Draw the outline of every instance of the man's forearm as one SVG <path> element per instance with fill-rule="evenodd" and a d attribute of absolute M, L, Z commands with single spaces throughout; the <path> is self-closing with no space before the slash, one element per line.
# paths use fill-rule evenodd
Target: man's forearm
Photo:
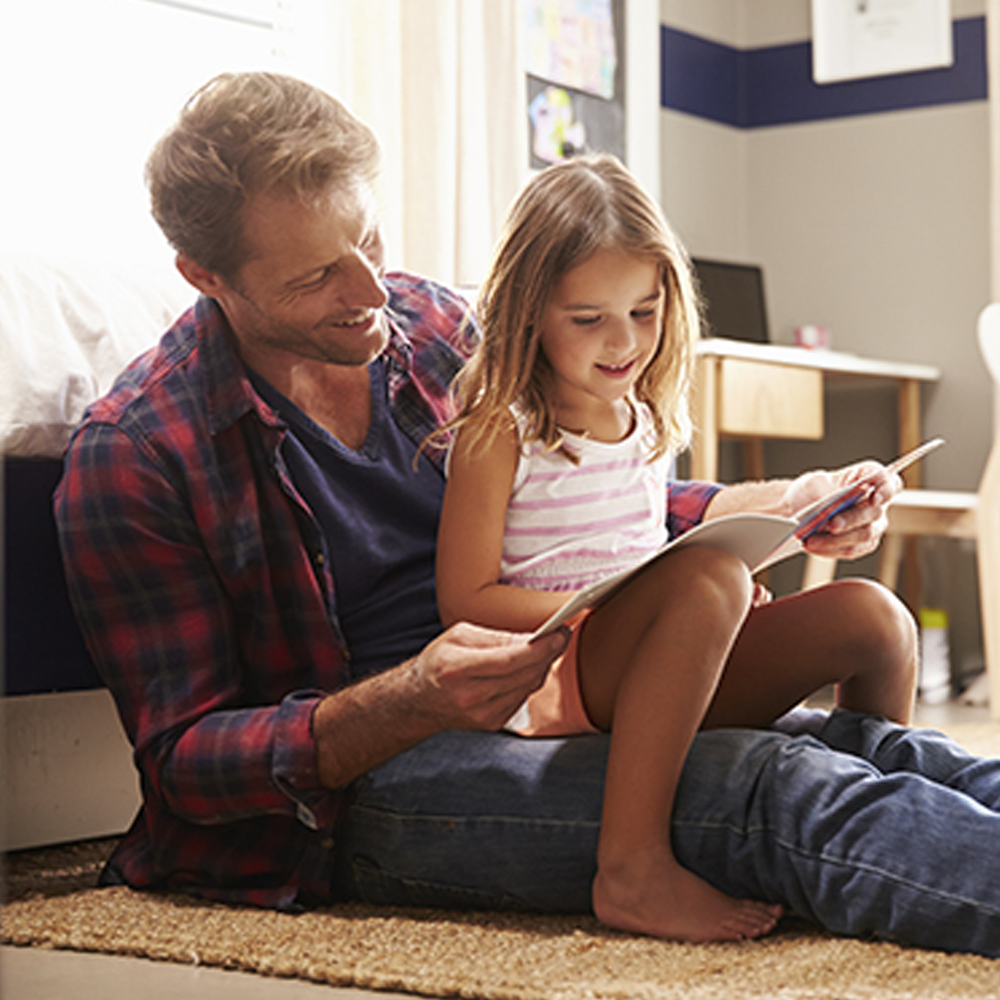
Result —
<path fill-rule="evenodd" d="M 726 486 L 714 495 L 708 505 L 706 512 L 706 520 L 740 512 L 756 512 L 789 516 L 792 512 L 787 509 L 786 498 L 791 481 L 783 478 L 758 482 L 750 482 Z"/>
<path fill-rule="evenodd" d="M 321 700 L 312 716 L 319 780 L 327 788 L 340 788 L 369 769 L 441 731 L 451 729 L 499 730 L 531 692 L 539 689 L 554 658 L 564 651 L 569 633 L 561 629 L 532 642 L 527 635 L 487 629 L 461 622 L 444 632 L 412 660 Z"/>
<path fill-rule="evenodd" d="M 413 660 L 393 669 L 366 679 L 358 684 L 329 696 L 319 703 L 313 717 L 313 733 L 316 746 L 320 782 L 327 788 L 341 788 L 363 773 L 434 734 L 441 727 L 430 716 L 419 710 L 420 700 Z"/>

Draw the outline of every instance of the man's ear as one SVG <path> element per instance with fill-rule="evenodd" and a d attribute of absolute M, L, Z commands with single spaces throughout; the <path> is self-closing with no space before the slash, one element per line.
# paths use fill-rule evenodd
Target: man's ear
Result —
<path fill-rule="evenodd" d="M 208 270 L 183 253 L 177 253 L 175 260 L 176 267 L 184 278 L 199 291 L 211 298 L 217 298 L 225 290 L 226 286 L 222 279 L 215 273 Z"/>

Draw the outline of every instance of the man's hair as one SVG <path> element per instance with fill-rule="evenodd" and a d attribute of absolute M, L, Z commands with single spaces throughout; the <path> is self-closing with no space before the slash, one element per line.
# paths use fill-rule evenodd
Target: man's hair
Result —
<path fill-rule="evenodd" d="M 188 100 L 175 124 L 156 144 L 145 166 L 153 216 L 173 247 L 210 271 L 231 281 L 247 259 L 248 251 L 243 238 L 243 212 L 249 201 L 262 191 L 307 200 L 327 195 L 332 190 L 375 180 L 380 152 L 374 134 L 333 97 L 307 83 L 278 73 L 224 73 L 205 84 Z"/>
<path fill-rule="evenodd" d="M 543 317 L 552 288 L 569 271 L 603 249 L 621 251 L 655 263 L 666 298 L 658 346 L 634 388 L 636 399 L 650 408 L 657 443 L 653 455 L 684 446 L 691 435 L 687 395 L 693 367 L 695 342 L 700 332 L 700 304 L 687 253 L 664 218 L 658 205 L 615 157 L 606 154 L 582 156 L 548 168 L 531 179 L 511 207 L 489 273 L 479 291 L 478 314 L 483 339 L 455 386 L 461 410 L 449 427 L 464 427 L 472 443 L 487 443 L 499 429 L 509 424 L 508 409 L 516 404 L 528 418 L 527 440 L 538 440 L 555 449 L 563 442 L 552 403 L 552 371 L 540 343 Z"/>

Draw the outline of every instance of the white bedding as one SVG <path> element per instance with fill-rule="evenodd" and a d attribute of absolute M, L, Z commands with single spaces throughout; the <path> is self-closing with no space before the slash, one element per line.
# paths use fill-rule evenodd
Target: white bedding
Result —
<path fill-rule="evenodd" d="M 109 389 L 116 375 L 137 355 L 156 342 L 177 315 L 193 302 L 196 294 L 170 267 L 159 273 L 132 273 L 113 265 L 0 253 L 0 454 L 29 457 L 59 457 L 84 408 Z"/>

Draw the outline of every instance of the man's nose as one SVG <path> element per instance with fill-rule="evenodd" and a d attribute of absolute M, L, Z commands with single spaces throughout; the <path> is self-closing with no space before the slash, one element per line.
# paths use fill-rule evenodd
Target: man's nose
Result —
<path fill-rule="evenodd" d="M 380 273 L 374 264 L 361 252 L 355 252 L 347 264 L 346 271 L 347 284 L 345 289 L 346 295 L 352 305 L 363 306 L 369 308 L 382 308 L 388 302 L 388 294 L 382 281 Z"/>

